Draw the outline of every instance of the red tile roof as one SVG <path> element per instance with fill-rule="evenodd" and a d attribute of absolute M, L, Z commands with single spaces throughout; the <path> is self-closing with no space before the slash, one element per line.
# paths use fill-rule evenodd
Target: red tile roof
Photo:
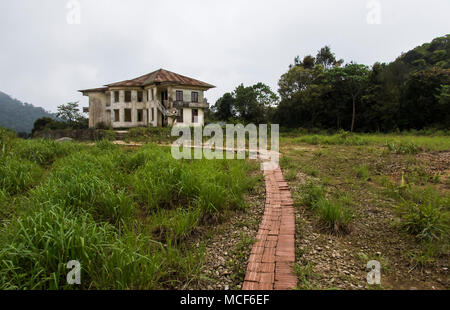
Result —
<path fill-rule="evenodd" d="M 165 82 L 179 84 L 177 85 L 195 86 L 207 88 L 214 88 L 215 86 L 195 79 L 162 69 L 158 70 L 131 80 L 127 80 L 105 85 L 111 87 L 131 86 L 136 87 L 142 87 L 153 84 L 158 83 L 163 83 Z"/>

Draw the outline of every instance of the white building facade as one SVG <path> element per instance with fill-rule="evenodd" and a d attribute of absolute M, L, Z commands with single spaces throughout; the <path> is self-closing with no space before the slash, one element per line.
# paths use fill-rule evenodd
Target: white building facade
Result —
<path fill-rule="evenodd" d="M 202 126 L 204 122 L 204 111 L 210 107 L 204 96 L 205 91 L 216 86 L 161 69 L 135 79 L 109 84 L 101 88 L 80 90 L 84 95 L 89 97 L 89 128 L 110 127 L 117 129 L 149 126 L 160 127 L 179 125 L 186 126 Z"/>

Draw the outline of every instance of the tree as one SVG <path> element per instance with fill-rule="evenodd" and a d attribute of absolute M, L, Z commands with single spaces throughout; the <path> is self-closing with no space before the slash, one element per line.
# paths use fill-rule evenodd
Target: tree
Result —
<path fill-rule="evenodd" d="M 329 46 L 325 46 L 319 50 L 315 59 L 315 64 L 317 65 L 318 64 L 322 65 L 325 69 L 329 69 L 334 66 L 340 66 L 343 62 L 343 60 L 336 60 L 334 53 L 332 53 L 330 48 Z"/>
<path fill-rule="evenodd" d="M 77 102 L 69 102 L 69 103 L 61 105 L 57 107 L 57 117 L 68 123 L 72 125 L 81 120 L 85 117 L 80 113 L 79 103 Z"/>
<path fill-rule="evenodd" d="M 242 84 L 237 87 L 233 93 L 235 100 L 235 106 L 238 116 L 247 122 L 260 123 L 267 122 L 267 110 L 272 106 L 276 105 L 278 98 L 276 94 L 271 91 L 270 87 L 262 83 L 258 83 L 254 85 L 246 87 Z"/>
<path fill-rule="evenodd" d="M 220 120 L 224 120 L 225 121 L 235 117 L 234 104 L 235 106 L 235 99 L 231 93 L 225 93 L 222 97 L 218 99 L 214 107 L 215 112 L 215 116 Z"/>

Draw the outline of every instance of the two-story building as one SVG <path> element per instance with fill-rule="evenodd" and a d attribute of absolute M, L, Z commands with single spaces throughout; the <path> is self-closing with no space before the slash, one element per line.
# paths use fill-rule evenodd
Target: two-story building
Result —
<path fill-rule="evenodd" d="M 93 128 L 101 126 L 116 128 L 128 128 L 144 126 L 151 126 L 158 127 L 178 125 L 193 126 L 200 126 L 204 124 L 204 110 L 210 107 L 203 95 L 207 90 L 216 87 L 210 84 L 162 69 L 160 69 L 146 75 L 136 78 L 106 85 L 100 88 L 81 90 L 82 94 L 89 97 L 89 108 L 84 110 L 89 113 L 89 127 Z"/>

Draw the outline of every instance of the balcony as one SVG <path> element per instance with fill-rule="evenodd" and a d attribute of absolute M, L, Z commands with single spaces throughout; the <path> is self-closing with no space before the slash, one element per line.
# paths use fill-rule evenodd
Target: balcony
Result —
<path fill-rule="evenodd" d="M 207 109 L 209 108 L 209 104 L 206 100 L 203 102 L 193 102 L 175 101 L 173 103 L 173 107 L 178 108 L 203 108 Z"/>

